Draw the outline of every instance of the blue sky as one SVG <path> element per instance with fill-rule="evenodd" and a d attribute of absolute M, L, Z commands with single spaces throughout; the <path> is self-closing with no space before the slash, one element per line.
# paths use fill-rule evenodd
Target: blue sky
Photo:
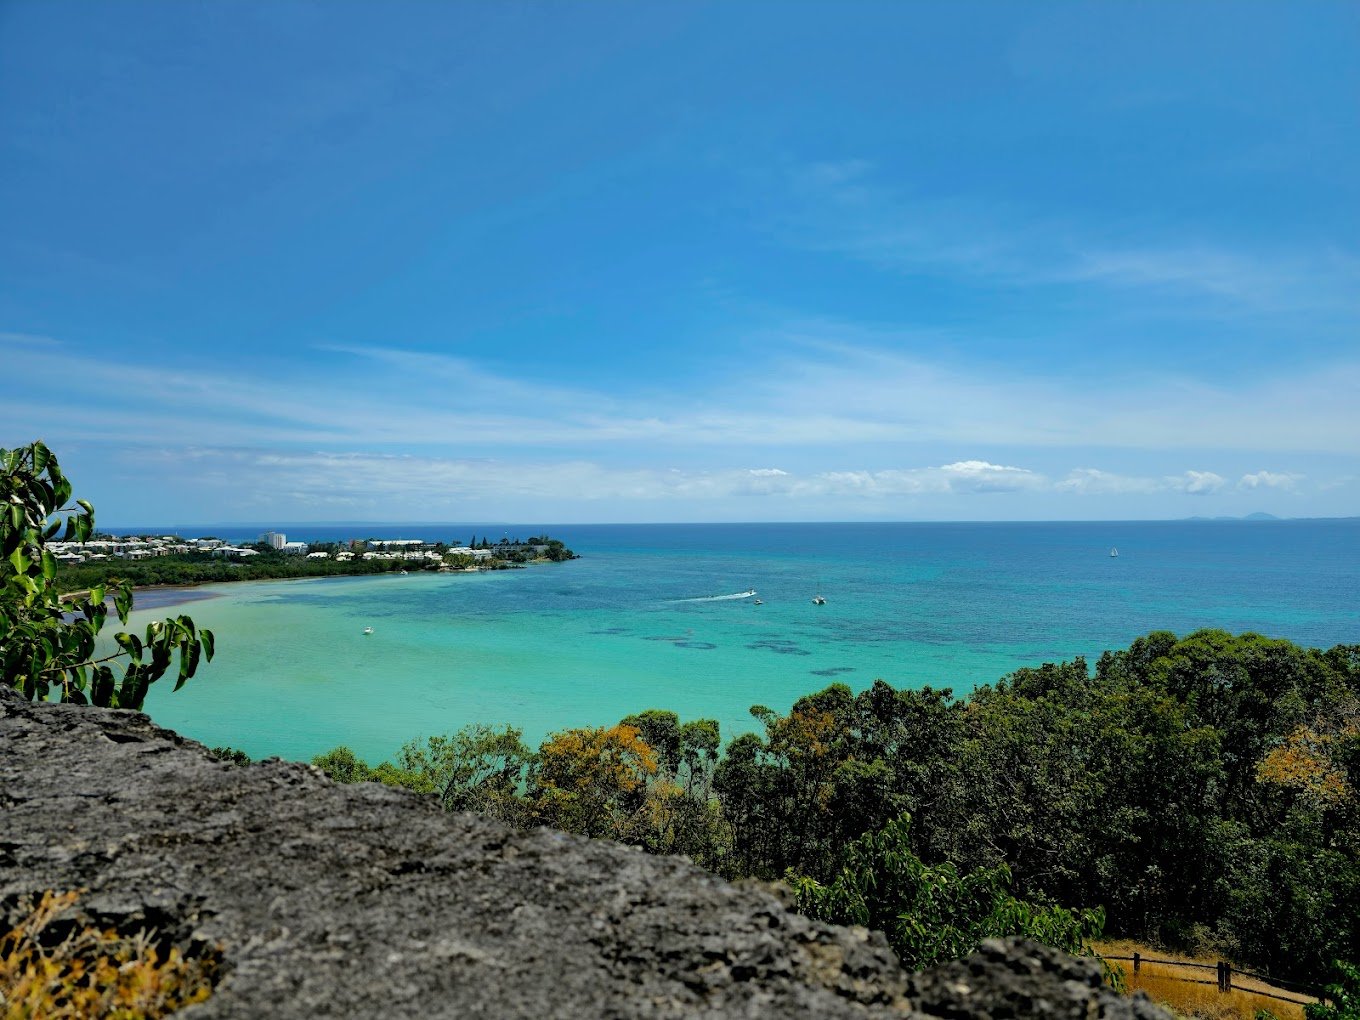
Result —
<path fill-rule="evenodd" d="M 5 365 L 0 446 L 46 438 L 105 523 L 347 520 L 610 521 L 1156 518 L 1269 511 L 1286 517 L 1360 514 L 1360 5 L 1339 3 L 158 3 L 0 2 L 0 364 Z"/>

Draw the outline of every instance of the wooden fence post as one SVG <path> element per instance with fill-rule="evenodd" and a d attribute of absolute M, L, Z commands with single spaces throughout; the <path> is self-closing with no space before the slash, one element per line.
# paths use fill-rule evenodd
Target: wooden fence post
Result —
<path fill-rule="evenodd" d="M 1232 992 L 1232 969 L 1231 964 L 1226 962 L 1223 964 L 1224 970 L 1224 982 L 1225 986 L 1224 990 L 1227 992 Z"/>
<path fill-rule="evenodd" d="M 1225 986 L 1224 961 L 1217 961 L 1217 981 L 1218 991 L 1222 992 L 1226 991 Z"/>
<path fill-rule="evenodd" d="M 1138 974 L 1140 970 L 1141 957 L 1140 953 L 1135 951 L 1133 955 L 1133 973 Z"/>

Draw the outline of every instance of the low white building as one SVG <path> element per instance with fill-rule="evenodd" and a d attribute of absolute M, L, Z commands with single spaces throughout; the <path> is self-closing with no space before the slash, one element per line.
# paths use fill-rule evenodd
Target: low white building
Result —
<path fill-rule="evenodd" d="M 307 553 L 308 547 L 307 543 L 298 541 L 292 542 L 285 542 L 280 546 L 276 546 L 280 551 L 286 554 L 303 554 Z"/>
<path fill-rule="evenodd" d="M 490 559 L 494 555 L 491 549 L 476 549 L 469 547 L 455 547 L 447 550 L 446 556 L 463 556 L 471 558 L 478 561 Z"/>

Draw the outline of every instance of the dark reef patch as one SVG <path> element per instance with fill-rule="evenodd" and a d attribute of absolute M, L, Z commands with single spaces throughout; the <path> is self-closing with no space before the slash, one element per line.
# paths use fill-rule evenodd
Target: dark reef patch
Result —
<path fill-rule="evenodd" d="M 807 656 L 812 654 L 809 650 L 799 647 L 795 641 L 779 639 L 767 639 L 747 644 L 745 647 L 751 650 L 767 650 L 777 654 L 786 655 Z"/>

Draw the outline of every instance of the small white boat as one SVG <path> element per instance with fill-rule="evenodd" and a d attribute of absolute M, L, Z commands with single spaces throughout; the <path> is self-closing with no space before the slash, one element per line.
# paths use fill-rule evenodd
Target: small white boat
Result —
<path fill-rule="evenodd" d="M 813 604 L 818 605 L 824 605 L 826 602 L 825 598 L 818 594 L 811 599 Z"/>
<path fill-rule="evenodd" d="M 758 598 L 753 599 L 753 604 L 758 605 L 764 604 L 762 600 Z"/>
<path fill-rule="evenodd" d="M 373 634 L 374 630 L 372 626 L 366 626 L 362 632 L 365 636 Z"/>
<path fill-rule="evenodd" d="M 1117 548 L 1112 547 L 1109 554 L 1111 558 L 1117 558 L 1119 555 Z"/>

